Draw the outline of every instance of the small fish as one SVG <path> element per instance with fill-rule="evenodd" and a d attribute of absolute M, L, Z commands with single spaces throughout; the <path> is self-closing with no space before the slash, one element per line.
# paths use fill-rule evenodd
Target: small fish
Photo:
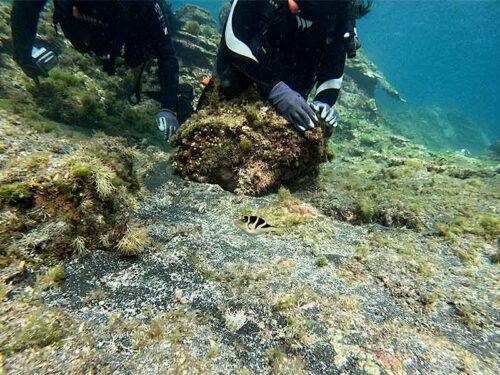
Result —
<path fill-rule="evenodd" d="M 253 215 L 246 215 L 236 223 L 241 229 L 250 234 L 257 234 L 277 231 L 277 228 L 269 224 L 261 217 Z"/>

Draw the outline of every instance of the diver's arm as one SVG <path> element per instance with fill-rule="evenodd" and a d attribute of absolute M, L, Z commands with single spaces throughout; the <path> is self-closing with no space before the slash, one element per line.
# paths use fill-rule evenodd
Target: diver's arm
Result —
<path fill-rule="evenodd" d="M 11 15 L 11 26 L 13 41 L 13 47 L 14 51 L 13 58 L 19 65 L 31 64 L 33 59 L 31 53 L 36 36 L 39 17 L 41 12 L 46 4 L 47 0 L 14 0 Z"/>
<path fill-rule="evenodd" d="M 270 21 L 269 16 L 263 16 L 264 7 L 268 4 L 266 0 L 234 0 L 224 29 L 223 42 L 228 51 L 231 62 L 234 66 L 253 81 L 257 83 L 262 94 L 267 97 L 272 88 L 280 81 L 272 62 L 268 51 L 265 49 L 263 41 L 263 33 Z"/>
<path fill-rule="evenodd" d="M 159 73 L 159 81 L 161 92 L 161 108 L 170 110 L 175 112 L 177 108 L 177 95 L 179 72 L 179 67 L 175 52 L 166 20 L 164 15 L 156 0 L 151 0 L 146 4 L 144 4 L 144 16 L 141 18 L 148 33 L 148 38 L 152 44 L 157 61 Z"/>
<path fill-rule="evenodd" d="M 336 35 L 333 39 L 330 44 L 327 44 L 318 75 L 318 85 L 314 101 L 325 103 L 331 106 L 335 104 L 338 98 L 343 79 L 344 70 L 346 58 L 345 44 L 342 35 Z"/>

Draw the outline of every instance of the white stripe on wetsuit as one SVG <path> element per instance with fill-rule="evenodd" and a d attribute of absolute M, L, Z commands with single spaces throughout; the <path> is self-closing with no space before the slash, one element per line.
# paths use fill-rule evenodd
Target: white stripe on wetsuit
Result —
<path fill-rule="evenodd" d="M 235 7 L 237 6 L 238 0 L 234 0 L 229 15 L 226 27 L 225 34 L 225 41 L 228 48 L 233 52 L 237 54 L 251 59 L 257 62 L 259 62 L 252 52 L 250 48 L 243 42 L 236 37 L 233 30 L 232 20 Z"/>
<path fill-rule="evenodd" d="M 342 85 L 343 79 L 343 74 L 340 78 L 332 79 L 327 81 L 323 83 L 317 88 L 316 95 L 317 95 L 321 92 L 330 89 L 340 89 Z"/>

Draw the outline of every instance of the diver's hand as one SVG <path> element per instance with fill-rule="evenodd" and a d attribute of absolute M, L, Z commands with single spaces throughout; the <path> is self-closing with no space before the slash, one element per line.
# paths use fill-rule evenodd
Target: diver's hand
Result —
<path fill-rule="evenodd" d="M 179 123 L 176 115 L 173 111 L 166 109 L 161 109 L 156 116 L 156 122 L 159 130 L 163 132 L 167 141 L 172 137 L 179 127 Z"/>
<path fill-rule="evenodd" d="M 39 78 L 42 77 L 48 77 L 48 72 L 41 68 L 34 59 L 30 59 L 32 60 L 27 63 L 19 63 L 19 65 L 23 71 L 26 75 L 34 80 L 36 84 L 39 84 Z"/>
<path fill-rule="evenodd" d="M 19 65 L 26 75 L 33 79 L 37 85 L 39 82 L 39 77 L 47 77 L 50 70 L 57 66 L 58 62 L 58 55 L 51 50 L 44 47 L 33 47 L 31 55 L 15 55 L 14 59 Z"/>
<path fill-rule="evenodd" d="M 325 122 L 329 125 L 333 127 L 337 127 L 338 123 L 340 117 L 338 111 L 334 107 L 322 102 L 318 101 L 314 101 L 311 106 L 319 117 Z"/>
<path fill-rule="evenodd" d="M 293 90 L 283 82 L 280 82 L 274 86 L 270 93 L 269 98 L 279 113 L 295 126 L 295 128 L 301 131 L 305 131 L 314 128 L 316 120 L 318 120 L 313 110 L 309 106 L 307 102 L 300 94 Z"/>

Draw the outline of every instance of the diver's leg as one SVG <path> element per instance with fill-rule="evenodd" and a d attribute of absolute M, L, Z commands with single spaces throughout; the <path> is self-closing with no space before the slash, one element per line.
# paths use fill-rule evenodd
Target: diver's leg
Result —
<path fill-rule="evenodd" d="M 235 66 L 229 65 L 226 69 L 218 78 L 220 87 L 219 87 L 222 100 L 227 100 L 232 99 L 239 96 L 249 87 L 251 83 L 247 77 L 234 67 Z"/>
<path fill-rule="evenodd" d="M 251 82 L 246 76 L 235 68 L 230 62 L 227 57 L 227 54 L 222 45 L 218 53 L 215 73 L 210 81 L 205 88 L 198 102 L 197 109 L 198 111 L 207 105 L 207 98 L 216 88 L 218 85 L 219 95 L 219 100 L 228 100 L 237 97 L 250 86 Z"/>
<path fill-rule="evenodd" d="M 178 89 L 177 115 L 180 126 L 194 113 L 193 107 L 194 93 L 193 87 L 189 84 L 185 83 L 180 83 Z"/>

